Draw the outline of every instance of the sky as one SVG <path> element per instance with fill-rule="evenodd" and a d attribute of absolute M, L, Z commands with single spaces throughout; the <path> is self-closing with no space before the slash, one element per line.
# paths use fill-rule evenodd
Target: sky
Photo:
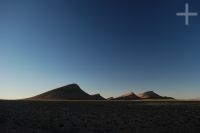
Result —
<path fill-rule="evenodd" d="M 137 93 L 151 90 L 161 95 L 171 96 L 177 98 L 193 98 L 200 97 L 200 33 L 200 4 L 199 0 L 100 0 L 0 0 L 0 99 L 14 99 L 30 97 L 55 88 L 72 83 L 77 83 L 85 91 L 91 94 L 100 93 L 103 97 L 117 96 L 130 91 Z M 185 26 L 185 17 L 176 16 L 176 12 L 185 12 L 185 3 L 189 3 L 189 12 L 198 12 L 199 16 L 195 17 L 189 17 L 189 25 Z"/>

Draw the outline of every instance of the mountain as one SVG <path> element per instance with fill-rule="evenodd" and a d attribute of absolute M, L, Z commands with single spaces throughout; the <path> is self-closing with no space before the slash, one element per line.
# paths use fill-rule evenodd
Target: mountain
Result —
<path fill-rule="evenodd" d="M 135 94 L 132 92 L 128 92 L 130 93 L 126 93 L 120 96 L 113 99 L 110 100 L 137 100 L 141 98 L 139 97 Z"/>
<path fill-rule="evenodd" d="M 27 99 L 31 100 L 103 100 L 104 98 L 99 95 L 101 94 L 91 95 L 90 95 L 82 90 L 77 84 L 72 84 L 65 86 L 51 90 L 47 92 L 41 94 Z"/>
<path fill-rule="evenodd" d="M 104 100 L 106 99 L 99 94 L 93 94 L 95 95 L 91 95 L 93 100 Z"/>
<path fill-rule="evenodd" d="M 114 100 L 114 97 L 110 97 L 108 98 L 106 99 L 108 100 Z"/>
<path fill-rule="evenodd" d="M 127 93 L 115 98 L 111 97 L 106 100 L 136 100 L 151 99 L 173 99 L 175 98 L 165 96 L 161 96 L 152 91 L 146 91 L 148 92 L 144 92 L 136 95 L 135 93 L 131 92 Z"/>
<path fill-rule="evenodd" d="M 136 95 L 142 99 L 175 99 L 171 97 L 161 96 L 152 91 L 146 91 L 148 92 L 144 92 Z"/>
<path fill-rule="evenodd" d="M 30 98 L 26 98 L 29 100 L 105 100 L 107 99 L 103 98 L 100 94 L 97 94 L 91 95 L 85 92 L 76 84 L 71 84 L 58 88 L 54 89 L 38 95 Z M 175 99 L 171 97 L 161 96 L 152 91 L 146 91 L 148 92 L 144 92 L 137 95 L 135 93 L 131 92 L 124 94 L 118 97 L 113 98 L 113 97 L 108 98 L 107 100 L 136 100 L 149 99 Z"/>

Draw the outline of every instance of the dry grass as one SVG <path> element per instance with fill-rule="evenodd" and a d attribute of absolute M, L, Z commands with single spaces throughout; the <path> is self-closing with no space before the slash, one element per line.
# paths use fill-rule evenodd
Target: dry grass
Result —
<path fill-rule="evenodd" d="M 200 103 L 196 101 L 0 101 L 0 131 L 3 133 L 189 133 L 198 132 L 200 129 Z"/>

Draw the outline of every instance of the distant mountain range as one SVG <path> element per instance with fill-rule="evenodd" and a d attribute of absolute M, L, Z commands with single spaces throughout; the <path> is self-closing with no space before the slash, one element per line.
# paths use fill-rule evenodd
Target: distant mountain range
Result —
<path fill-rule="evenodd" d="M 54 89 L 44 93 L 38 95 L 33 97 L 27 98 L 27 100 L 135 100 L 152 99 L 175 99 L 171 97 L 161 96 L 152 91 L 144 92 L 136 95 L 135 93 L 131 92 L 124 94 L 118 97 L 111 97 L 107 99 L 106 99 L 99 94 L 97 94 L 91 95 L 83 91 L 79 86 L 80 85 L 75 84 L 71 84 L 58 88 Z"/>
<path fill-rule="evenodd" d="M 109 100 L 138 100 L 153 99 L 173 99 L 175 98 L 165 96 L 161 96 L 152 91 L 148 91 L 146 92 L 141 93 L 137 94 L 136 94 L 132 92 L 126 93 L 118 97 L 115 98 L 111 97 L 107 99 Z"/>
<path fill-rule="evenodd" d="M 128 93 L 126 93 L 118 97 L 111 99 L 112 100 L 137 100 L 142 99 L 135 94 L 136 93 L 130 92 Z"/>
<path fill-rule="evenodd" d="M 165 96 L 161 96 L 152 91 L 149 91 L 145 92 L 138 94 L 139 97 L 143 99 L 173 99 L 175 98 Z"/>
<path fill-rule="evenodd" d="M 72 84 L 58 88 L 52 90 L 41 94 L 33 97 L 27 99 L 34 100 L 105 100 L 100 94 L 90 95 L 82 90 L 77 84 Z"/>

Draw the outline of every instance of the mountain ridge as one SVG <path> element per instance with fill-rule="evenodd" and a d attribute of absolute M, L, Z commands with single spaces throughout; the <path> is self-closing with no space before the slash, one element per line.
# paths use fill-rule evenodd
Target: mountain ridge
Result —
<path fill-rule="evenodd" d="M 72 83 L 74 84 L 71 84 L 54 89 L 43 93 L 35 96 L 33 97 L 28 98 L 28 100 L 103 100 L 106 98 L 104 98 L 99 94 L 97 94 L 91 95 L 87 93 L 80 88 L 78 84 Z"/>
<path fill-rule="evenodd" d="M 153 91 L 148 91 L 141 93 L 137 94 L 139 98 L 140 97 L 142 99 L 173 99 L 175 98 L 165 96 L 161 96 L 156 93 Z"/>
<path fill-rule="evenodd" d="M 165 96 L 161 96 L 157 94 L 153 91 L 147 91 L 142 93 L 136 94 L 133 92 L 128 92 L 121 95 L 117 97 L 111 97 L 106 99 L 99 94 L 99 93 L 91 95 L 82 90 L 78 84 L 74 83 L 67 85 L 54 89 L 51 90 L 40 94 L 26 99 L 27 100 L 137 100 L 154 99 L 173 99 L 175 98 Z"/>
<path fill-rule="evenodd" d="M 136 100 L 140 99 L 136 94 L 132 92 L 127 92 L 129 93 L 122 94 L 121 96 L 114 98 L 114 100 Z"/>

